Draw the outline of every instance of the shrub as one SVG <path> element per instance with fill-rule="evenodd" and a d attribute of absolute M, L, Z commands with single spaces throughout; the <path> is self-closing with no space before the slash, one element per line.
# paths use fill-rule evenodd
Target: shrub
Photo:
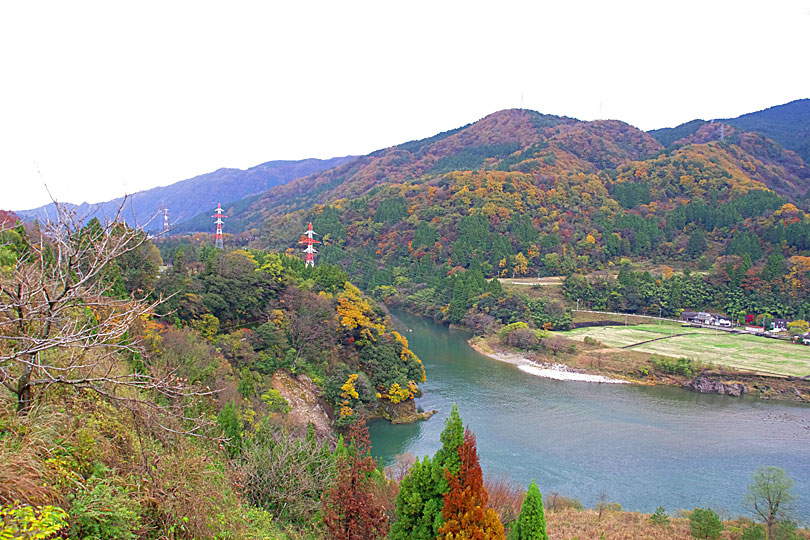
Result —
<path fill-rule="evenodd" d="M 660 526 L 670 525 L 670 520 L 663 507 L 659 506 L 656 510 L 650 517 L 650 521 L 654 524 Z"/>
<path fill-rule="evenodd" d="M 680 375 L 690 379 L 701 370 L 700 364 L 693 360 L 688 358 L 673 359 L 665 357 L 660 357 L 649 360 L 656 371 L 667 374 L 674 375 Z"/>
<path fill-rule="evenodd" d="M 545 508 L 550 511 L 554 511 L 566 509 L 582 510 L 584 505 L 577 499 L 563 496 L 556 492 L 553 492 L 545 498 Z"/>
<path fill-rule="evenodd" d="M 70 538 L 77 538 L 99 540 L 129 540 L 137 538 L 136 532 L 139 527 L 139 505 L 127 490 L 116 487 L 108 480 L 94 476 L 89 479 L 85 489 L 81 489 L 70 499 Z"/>
<path fill-rule="evenodd" d="M 528 324 L 522 321 L 518 321 L 507 325 L 498 330 L 498 337 L 502 343 L 508 343 L 508 339 L 511 333 L 517 330 L 528 329 Z"/>
<path fill-rule="evenodd" d="M 506 341 L 509 346 L 524 349 L 529 349 L 538 345 L 539 342 L 533 330 L 526 328 L 520 328 L 511 332 L 508 336 Z"/>
<path fill-rule="evenodd" d="M 552 336 L 545 338 L 541 341 L 543 347 L 549 350 L 556 356 L 561 352 L 567 352 L 572 353 L 576 351 L 575 345 L 567 339 L 557 335 L 552 335 Z"/>
<path fill-rule="evenodd" d="M 9 505 L 0 507 L 0 538 L 4 539 L 21 538 L 29 538 L 39 540 L 48 540 L 56 537 L 57 533 L 67 527 L 67 514 L 62 508 L 51 506 Z"/>
<path fill-rule="evenodd" d="M 766 540 L 766 536 L 765 529 L 762 525 L 758 524 L 754 524 L 745 529 L 741 537 L 741 540 Z"/>
<path fill-rule="evenodd" d="M 722 530 L 724 528 L 717 514 L 712 509 L 706 508 L 695 508 L 689 518 L 690 524 L 690 530 L 693 538 L 713 540 L 718 539 Z"/>
<path fill-rule="evenodd" d="M 266 403 L 270 412 L 279 412 L 285 414 L 291 411 L 292 408 L 288 402 L 280 393 L 277 389 L 271 388 L 261 395 L 261 400 Z"/>
<path fill-rule="evenodd" d="M 243 493 L 248 502 L 269 512 L 275 517 L 303 523 L 312 521 L 319 507 L 321 495 L 331 483 L 335 473 L 335 463 L 328 446 L 318 441 L 311 435 L 304 438 L 298 438 L 285 431 L 262 427 L 246 446 L 239 459 L 238 467 L 240 475 L 244 478 Z"/>

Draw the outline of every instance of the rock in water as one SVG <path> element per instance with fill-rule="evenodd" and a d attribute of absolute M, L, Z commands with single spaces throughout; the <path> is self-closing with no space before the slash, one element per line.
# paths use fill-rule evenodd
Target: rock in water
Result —
<path fill-rule="evenodd" d="M 691 381 L 685 382 L 684 387 L 700 393 L 713 393 L 738 397 L 746 392 L 746 387 L 740 383 L 725 383 L 709 378 L 706 374 L 701 374 Z"/>

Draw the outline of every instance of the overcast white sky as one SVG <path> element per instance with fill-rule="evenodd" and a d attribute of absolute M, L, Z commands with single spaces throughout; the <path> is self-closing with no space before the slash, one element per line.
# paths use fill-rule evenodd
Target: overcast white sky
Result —
<path fill-rule="evenodd" d="M 26 209 L 50 202 L 44 183 L 59 201 L 98 202 L 225 167 L 246 168 L 268 160 L 361 154 L 463 125 L 500 109 L 520 107 L 583 119 L 618 118 L 643 129 L 673 126 L 692 119 L 730 117 L 810 96 L 810 1 L 567 1 L 357 2 L 332 0 L 327 2 L 285 1 L 243 2 L 3 2 L 0 7 L 0 209 Z"/>

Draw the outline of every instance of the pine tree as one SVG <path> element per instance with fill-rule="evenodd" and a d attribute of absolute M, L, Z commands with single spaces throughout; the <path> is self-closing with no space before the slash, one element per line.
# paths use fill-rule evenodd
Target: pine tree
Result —
<path fill-rule="evenodd" d="M 397 520 L 392 526 L 390 540 L 435 540 L 438 528 L 443 524 L 442 516 L 443 498 L 450 488 L 443 472 L 448 469 L 453 474 L 457 473 L 461 464 L 458 451 L 464 440 L 463 425 L 455 403 L 440 438 L 443 444 L 432 460 L 426 456 L 422 462 L 417 461 L 403 480 L 396 501 L 396 510 Z"/>
<path fill-rule="evenodd" d="M 444 522 L 438 531 L 438 538 L 445 540 L 505 540 L 504 529 L 495 510 L 487 507 L 488 494 L 483 484 L 482 471 L 478 459 L 474 435 L 467 428 L 464 438 L 464 443 L 459 447 L 458 452 L 461 464 L 457 474 L 453 474 L 448 470 L 444 471 L 450 488 L 443 501 L 442 515 Z"/>
<path fill-rule="evenodd" d="M 388 531 L 388 517 L 381 504 L 376 500 L 371 492 L 371 477 L 376 468 L 376 462 L 370 455 L 369 431 L 362 420 L 352 426 L 352 444 L 355 448 L 354 452 L 349 451 L 348 456 L 340 458 L 337 464 L 338 471 L 335 483 L 323 499 L 323 520 L 329 532 L 329 537 L 336 540 L 376 540 L 384 537 Z"/>
<path fill-rule="evenodd" d="M 515 531 L 509 536 L 514 540 L 548 540 L 548 536 L 546 532 L 546 528 L 544 512 L 541 494 L 533 479 L 522 504 L 520 514 L 515 524 Z"/>

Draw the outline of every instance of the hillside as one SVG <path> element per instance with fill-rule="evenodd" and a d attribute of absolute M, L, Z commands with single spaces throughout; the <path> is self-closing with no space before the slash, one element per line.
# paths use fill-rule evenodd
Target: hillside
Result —
<path fill-rule="evenodd" d="M 324 212 L 337 215 L 336 232 L 321 218 L 323 233 L 341 240 L 326 250 L 349 247 L 394 230 L 404 244 L 417 238 L 416 229 L 430 227 L 445 253 L 459 238 L 461 219 L 481 218 L 484 234 L 501 234 L 507 238 L 490 239 L 479 255 L 492 264 L 500 263 L 503 254 L 526 253 L 543 236 L 551 237 L 546 243 L 569 244 L 567 249 L 604 263 L 612 257 L 638 253 L 632 245 L 639 230 L 654 227 L 638 236 L 657 241 L 670 211 L 697 201 L 727 203 L 750 192 L 774 192 L 786 200 L 770 202 L 770 206 L 801 201 L 810 186 L 810 172 L 801 159 L 763 136 L 711 123 L 682 138 L 678 147 L 665 151 L 662 145 L 650 135 L 619 121 L 586 122 L 521 110 L 505 110 L 463 127 L 426 139 L 381 150 L 332 169 L 301 178 L 237 205 L 227 228 L 232 232 L 247 231 L 245 236 L 256 245 L 284 248 L 294 244 L 302 224 Z M 687 237 L 676 232 L 661 255 L 682 260 Z M 541 269 L 540 250 L 533 249 L 528 268 Z M 623 250 L 612 249 L 614 232 L 631 245 Z M 492 249 L 506 241 L 510 249 Z M 385 255 L 384 249 L 372 251 L 369 255 Z M 448 257 L 435 252 L 434 261 Z M 469 262 L 448 260 L 452 266 Z M 208 219 L 199 230 L 208 229 Z"/>
<path fill-rule="evenodd" d="M 300 177 L 305 176 L 349 162 L 354 158 L 349 156 L 324 160 L 310 159 L 295 161 L 270 161 L 245 170 L 229 168 L 224 168 L 165 186 L 135 193 L 130 196 L 123 210 L 124 219 L 132 225 L 149 223 L 148 230 L 161 230 L 163 226 L 163 209 L 168 207 L 170 220 L 173 224 L 185 221 L 202 212 L 210 215 L 218 203 L 227 204 L 262 192 Z M 104 216 L 113 217 L 121 206 L 123 198 L 96 204 L 83 203 L 79 205 L 68 204 L 80 217 Z M 16 212 L 24 219 L 46 219 L 55 215 L 54 205 L 50 204 L 39 208 Z"/>
<path fill-rule="evenodd" d="M 789 103 L 742 115 L 736 118 L 711 120 L 712 122 L 726 124 L 745 131 L 758 133 L 775 141 L 785 148 L 796 152 L 806 163 L 810 163 L 810 99 L 800 99 Z M 707 121 L 701 120 L 693 120 L 673 128 L 663 128 L 647 132 L 664 145 L 668 146 L 696 132 Z"/>
<path fill-rule="evenodd" d="M 236 233 L 231 245 L 292 250 L 309 220 L 324 240 L 318 262 L 339 264 L 363 290 L 409 303 L 451 322 L 459 321 L 484 288 L 484 279 L 533 275 L 610 274 L 630 263 L 642 268 L 666 267 L 710 272 L 700 302 L 706 305 L 725 305 L 742 284 L 746 301 L 757 314 L 765 308 L 796 316 L 807 310 L 804 262 L 810 255 L 810 222 L 805 195 L 810 187 L 810 171 L 797 155 L 763 136 L 719 124 L 706 124 L 667 149 L 652 136 L 620 121 L 586 122 L 523 110 L 504 110 L 466 126 L 425 139 L 383 149 L 340 166 L 305 177 L 231 205 L 226 231 Z M 652 309 L 651 290 L 630 292 L 626 286 L 615 293 L 617 303 L 630 309 Z M 676 291 L 679 300 L 666 299 L 668 311 L 689 307 L 699 300 Z M 511 308 L 502 307 L 497 318 L 509 321 Z M 654 294 L 669 294 L 669 282 Z"/>

